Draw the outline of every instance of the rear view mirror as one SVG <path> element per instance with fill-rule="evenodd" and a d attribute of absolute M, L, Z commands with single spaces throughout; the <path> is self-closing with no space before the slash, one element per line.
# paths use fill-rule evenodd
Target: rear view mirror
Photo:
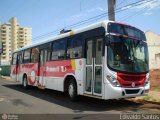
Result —
<path fill-rule="evenodd" d="M 111 41 L 110 35 L 107 35 L 105 38 L 105 42 L 106 46 L 109 46 L 110 45 L 110 41 Z"/>

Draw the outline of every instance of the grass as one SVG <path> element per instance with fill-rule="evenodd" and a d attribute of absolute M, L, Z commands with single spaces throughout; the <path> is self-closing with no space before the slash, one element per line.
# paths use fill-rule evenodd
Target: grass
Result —
<path fill-rule="evenodd" d="M 146 96 L 142 98 L 146 101 L 148 101 L 152 99 L 152 97 L 150 96 Z"/>
<path fill-rule="evenodd" d="M 154 86 L 152 90 L 155 91 L 160 92 L 160 86 L 156 86 L 155 88 Z"/>

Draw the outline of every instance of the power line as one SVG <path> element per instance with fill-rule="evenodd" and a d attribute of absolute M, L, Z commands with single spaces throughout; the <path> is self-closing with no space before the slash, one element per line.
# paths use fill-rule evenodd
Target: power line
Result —
<path fill-rule="evenodd" d="M 128 19 L 139 15 L 143 13 L 144 11 L 145 13 L 145 9 L 146 11 L 149 7 L 150 6 L 145 6 L 147 7 L 141 8 L 142 9 L 133 14 L 129 13 L 125 14 L 127 15 L 122 17 L 121 16 L 120 21 L 124 21 L 128 20 Z M 155 2 L 158 0 L 154 0 L 156 1 L 152 1 L 149 3 Z"/>
<path fill-rule="evenodd" d="M 132 14 L 121 20 L 121 21 L 125 21 L 133 17 L 135 17 L 139 15 L 143 14 L 144 11 L 148 9 L 148 7 L 146 7 L 142 9 L 134 14 Z"/>
<path fill-rule="evenodd" d="M 88 19 L 86 20 L 81 21 L 77 23 L 67 26 L 65 28 L 74 27 L 76 27 L 80 25 L 85 24 L 92 21 L 89 20 L 94 20 L 99 18 L 97 17 L 102 18 L 107 16 L 105 15 L 109 14 L 106 12 L 104 13 L 99 15 Z M 143 3 L 143 4 L 149 2 L 154 1 L 156 0 L 149 0 L 151 1 L 147 0 L 143 0 L 143 1 L 136 2 L 125 6 L 120 8 L 116 9 L 117 11 L 115 12 L 120 12 L 130 8 L 133 7 L 140 5 Z M 58 32 L 64 28 L 62 28 L 55 30 L 46 34 L 36 37 L 35 39 L 42 38 L 46 36 L 47 35 L 48 35 Z M 131 6 L 129 8 L 126 6 Z"/>
<path fill-rule="evenodd" d="M 60 28 L 45 34 L 43 34 L 32 39 L 35 40 L 40 39 L 45 37 L 46 36 L 53 35 L 53 33 L 56 33 L 63 29 L 71 28 L 72 27 L 73 28 L 81 25 L 84 24 L 91 22 L 91 21 L 103 18 L 107 16 L 108 12 L 105 12 L 101 14 L 87 19 L 85 20 L 83 20 L 79 22 L 75 23 L 71 25 L 65 26 L 67 27 Z M 130 4 L 116 9 L 115 12 L 116 13 L 121 12 L 128 9 L 141 5 L 149 2 L 155 2 L 158 0 L 140 0 L 142 1 L 135 2 Z"/>
<path fill-rule="evenodd" d="M 117 3 L 117 6 L 119 6 L 125 2 L 125 0 L 120 1 L 122 2 Z"/>
<path fill-rule="evenodd" d="M 150 6 L 147 6 L 145 7 L 133 14 L 126 14 L 129 15 L 124 18 L 119 21 L 125 21 L 129 19 L 140 15 L 144 13 L 149 7 Z M 158 0 L 154 0 L 156 1 L 152 1 L 149 3 L 155 2 Z"/>

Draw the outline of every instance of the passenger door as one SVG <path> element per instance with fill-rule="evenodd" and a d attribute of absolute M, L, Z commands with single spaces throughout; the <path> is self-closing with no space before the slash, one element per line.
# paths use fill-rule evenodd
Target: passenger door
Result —
<path fill-rule="evenodd" d="M 47 50 L 41 50 L 40 53 L 40 70 L 39 83 L 40 88 L 41 87 L 45 87 L 45 82 L 46 72 L 46 68 L 47 54 Z"/>
<path fill-rule="evenodd" d="M 20 80 L 21 68 L 20 69 L 22 62 L 22 55 L 20 54 L 17 55 L 16 69 L 16 81 L 19 81 Z"/>
<path fill-rule="evenodd" d="M 85 93 L 93 95 L 96 95 L 101 96 L 102 92 L 102 78 L 103 80 L 102 75 L 103 72 L 102 67 L 102 59 L 103 43 L 103 39 L 102 37 L 98 37 L 96 38 L 91 38 L 86 40 L 86 70 L 85 88 Z"/>

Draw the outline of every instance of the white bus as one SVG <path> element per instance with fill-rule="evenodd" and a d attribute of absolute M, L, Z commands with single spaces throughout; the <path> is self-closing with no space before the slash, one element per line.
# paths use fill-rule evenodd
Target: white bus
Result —
<path fill-rule="evenodd" d="M 51 89 L 64 92 L 67 92 L 71 100 L 76 100 L 79 95 L 81 95 L 103 99 L 114 99 L 134 97 L 138 96 L 147 95 L 149 91 L 150 87 L 149 75 L 148 56 L 148 51 L 145 34 L 140 30 L 132 26 L 126 24 L 110 21 L 102 21 L 77 30 L 70 31 L 66 33 L 61 34 L 46 41 L 40 42 L 20 49 L 14 52 L 12 56 L 11 75 L 13 80 L 20 81 L 25 89 L 29 86 L 36 86 L 42 89 Z"/>

